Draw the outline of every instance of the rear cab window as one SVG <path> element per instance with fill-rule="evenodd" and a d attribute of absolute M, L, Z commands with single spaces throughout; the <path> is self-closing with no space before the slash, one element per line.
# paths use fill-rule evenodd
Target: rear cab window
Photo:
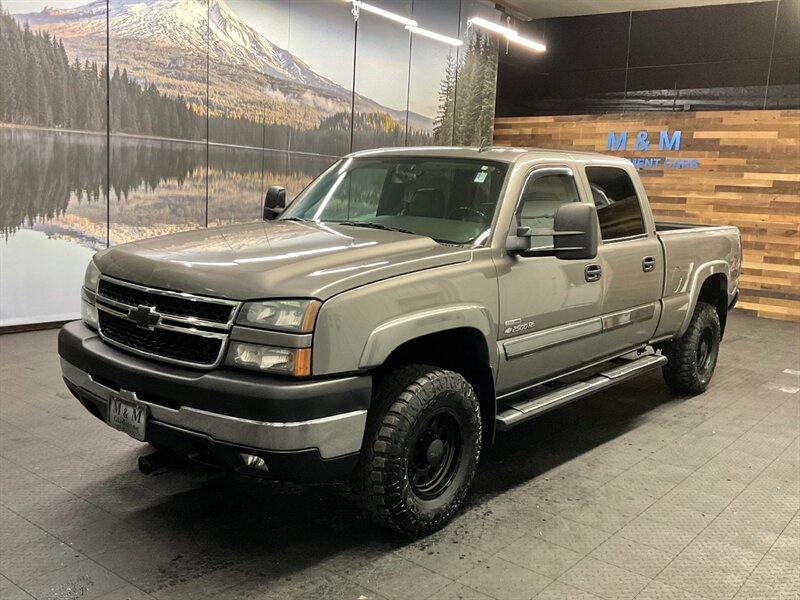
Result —
<path fill-rule="evenodd" d="M 587 166 L 585 170 L 600 224 L 602 241 L 609 241 L 620 240 L 639 237 L 647 234 L 640 199 L 628 173 L 623 169 L 617 167 L 597 166 Z"/>

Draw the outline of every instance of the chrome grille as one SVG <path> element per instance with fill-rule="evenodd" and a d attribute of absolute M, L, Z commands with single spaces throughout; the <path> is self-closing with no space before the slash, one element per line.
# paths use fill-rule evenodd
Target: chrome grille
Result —
<path fill-rule="evenodd" d="M 227 346 L 229 330 L 235 318 L 239 303 L 234 301 L 211 298 L 147 287 L 101 276 L 96 299 L 99 321 L 99 331 L 102 338 L 109 343 L 143 356 L 190 367 L 213 368 L 220 364 Z"/>
<path fill-rule="evenodd" d="M 153 307 L 156 312 L 177 317 L 188 317 L 216 324 L 229 325 L 235 305 L 197 298 L 186 294 L 171 293 L 115 282 L 108 279 L 101 279 L 98 288 L 98 295 L 108 300 L 131 307 L 136 307 L 141 305 Z"/>
<path fill-rule="evenodd" d="M 101 329 L 105 336 L 128 348 L 138 351 L 161 357 L 199 365 L 213 365 L 220 353 L 223 342 L 221 338 L 200 337 L 190 334 L 161 329 L 148 330 L 140 328 L 130 320 L 102 311 L 98 315 Z"/>

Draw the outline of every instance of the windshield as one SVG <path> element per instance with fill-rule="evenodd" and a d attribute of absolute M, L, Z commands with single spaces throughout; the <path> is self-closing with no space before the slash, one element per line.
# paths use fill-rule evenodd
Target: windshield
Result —
<path fill-rule="evenodd" d="M 466 244 L 474 241 L 489 228 L 508 167 L 505 163 L 468 159 L 418 157 L 363 157 L 345 159 L 337 163 L 311 184 L 281 215 L 280 219 L 294 219 L 396 230 L 426 236 L 443 243 Z"/>

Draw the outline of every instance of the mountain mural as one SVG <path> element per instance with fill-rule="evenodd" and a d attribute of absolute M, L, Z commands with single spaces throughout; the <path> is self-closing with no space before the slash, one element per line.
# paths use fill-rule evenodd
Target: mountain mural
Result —
<path fill-rule="evenodd" d="M 0 1 L 0 190 L 0 326 L 65 319 L 65 310 L 78 314 L 80 278 L 91 253 L 107 246 L 176 231 L 259 219 L 265 190 L 271 185 L 283 185 L 291 198 L 337 158 L 355 149 L 410 145 L 475 145 L 491 137 L 498 51 L 496 41 L 473 28 L 462 31 L 464 46 L 455 50 L 415 36 L 412 55 L 407 32 L 376 17 L 362 19 L 357 38 L 348 6 L 343 0 L 111 0 L 79 1 L 47 0 L 53 6 L 40 10 L 45 0 Z M 494 13 L 475 0 L 415 0 L 415 10 L 455 33 L 464 24 L 461 15 Z M 354 97 L 349 85 L 354 45 L 357 49 L 358 92 Z M 405 105 L 424 109 L 406 114 Z M 275 44 L 291 35 L 292 43 Z"/>
<path fill-rule="evenodd" d="M 326 117 L 351 111 L 352 92 L 315 71 L 300 58 L 273 43 L 245 22 L 222 0 L 108 0 L 98 0 L 82 6 L 66 9 L 48 7 L 39 12 L 13 15 L 19 22 L 29 24 L 33 30 L 45 30 L 61 39 L 69 55 L 101 63 L 106 60 L 106 5 L 111 38 L 109 51 L 112 67 L 118 67 L 139 81 L 154 84 L 164 93 L 175 96 L 179 94 L 200 110 L 205 104 L 207 77 L 215 90 L 209 106 L 210 113 L 270 124 L 315 127 Z M 384 113 L 396 120 L 406 120 L 406 111 L 391 109 L 361 95 L 356 95 L 356 111 L 363 113 Z M 408 116 L 410 128 L 430 132 L 433 126 L 433 115 L 423 116 L 412 112 Z"/>

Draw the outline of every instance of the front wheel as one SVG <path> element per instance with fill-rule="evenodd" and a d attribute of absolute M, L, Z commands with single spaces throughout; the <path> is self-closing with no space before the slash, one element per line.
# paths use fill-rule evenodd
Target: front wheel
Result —
<path fill-rule="evenodd" d="M 376 388 L 357 477 L 363 505 L 368 515 L 378 523 L 409 535 L 419 535 L 430 532 L 444 525 L 458 509 L 472 482 L 479 458 L 481 443 L 481 422 L 479 404 L 471 385 L 458 373 L 421 365 L 412 365 L 399 368 L 383 378 Z"/>
<path fill-rule="evenodd" d="M 698 302 L 688 328 L 682 337 L 666 344 L 663 349 L 663 353 L 668 359 L 668 363 L 663 368 L 664 378 L 669 388 L 676 393 L 699 394 L 706 389 L 713 375 L 717 361 L 721 336 L 721 329 L 719 317 L 714 307 L 707 303 Z"/>

